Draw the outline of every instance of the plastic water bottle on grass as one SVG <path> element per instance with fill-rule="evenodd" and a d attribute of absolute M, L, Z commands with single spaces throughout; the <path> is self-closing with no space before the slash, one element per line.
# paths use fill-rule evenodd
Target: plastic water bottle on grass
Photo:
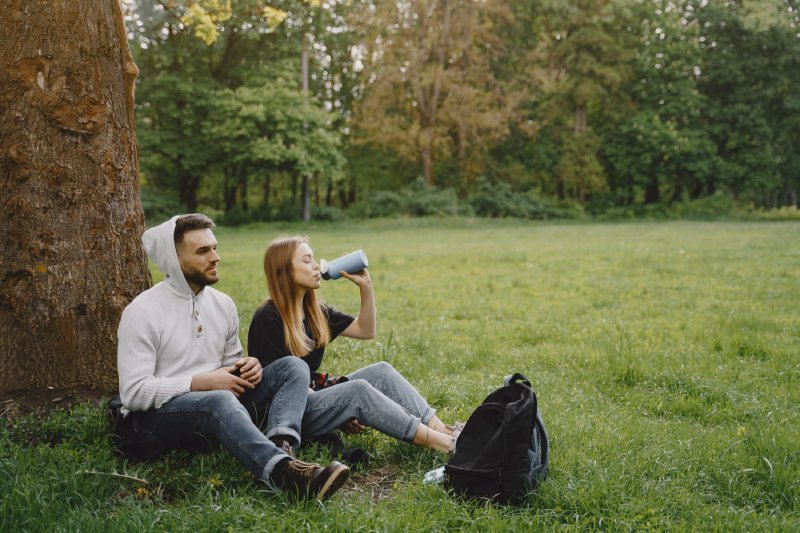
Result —
<path fill-rule="evenodd" d="M 443 483 L 445 476 L 445 468 L 443 465 L 442 467 L 429 471 L 425 474 L 424 479 L 424 484 L 439 484 Z"/>

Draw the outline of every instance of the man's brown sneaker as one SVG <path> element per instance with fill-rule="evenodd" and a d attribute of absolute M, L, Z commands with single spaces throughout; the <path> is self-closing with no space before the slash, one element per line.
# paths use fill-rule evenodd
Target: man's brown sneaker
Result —
<path fill-rule="evenodd" d="M 308 463 L 294 459 L 287 459 L 277 464 L 271 477 L 281 489 L 294 496 L 298 496 L 303 498 L 325 500 L 338 490 L 348 479 L 350 472 L 348 467 L 336 461 L 325 467 L 315 463 Z"/>

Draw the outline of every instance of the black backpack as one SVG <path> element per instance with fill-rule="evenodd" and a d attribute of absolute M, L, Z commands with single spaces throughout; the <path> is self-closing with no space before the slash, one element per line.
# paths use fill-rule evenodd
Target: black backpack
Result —
<path fill-rule="evenodd" d="M 138 431 L 134 413 L 129 413 L 128 417 L 123 417 L 121 410 L 123 406 L 120 396 L 117 394 L 110 399 L 106 406 L 106 414 L 111 427 L 111 439 L 114 450 L 121 456 L 133 461 L 154 459 L 158 457 L 168 449 L 166 445 L 148 439 Z"/>
<path fill-rule="evenodd" d="M 119 455 L 131 461 L 143 461 L 157 458 L 174 447 L 154 439 L 149 433 L 139 428 L 138 421 L 139 413 L 132 412 L 123 418 L 122 411 L 123 405 L 119 393 L 110 399 L 106 406 L 106 415 L 111 427 L 111 440 L 114 451 Z M 180 447 L 200 453 L 208 453 L 212 449 L 208 440 L 197 434 L 188 442 Z"/>
<path fill-rule="evenodd" d="M 490 498 L 499 503 L 519 503 L 547 474 L 549 458 L 549 444 L 546 430 L 537 407 L 537 399 L 529 381 L 520 373 L 505 377 L 505 385 L 489 395 L 469 418 L 456 443 L 456 450 L 445 467 L 444 486 L 467 497 L 477 497 Z"/>

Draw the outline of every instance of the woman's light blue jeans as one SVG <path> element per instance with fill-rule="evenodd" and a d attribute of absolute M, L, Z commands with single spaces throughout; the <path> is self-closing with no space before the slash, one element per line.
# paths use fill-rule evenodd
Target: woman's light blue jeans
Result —
<path fill-rule="evenodd" d="M 304 415 L 302 419 L 302 433 L 304 437 L 314 437 L 331 431 L 354 419 L 383 433 L 406 442 L 412 442 L 420 423 L 428 423 L 435 413 L 425 400 L 411 384 L 388 363 L 379 362 L 346 375 L 350 380 L 322 390 L 309 392 Z M 270 368 L 285 357 L 268 366 Z"/>
<path fill-rule="evenodd" d="M 276 464 L 290 457 L 267 438 L 278 435 L 292 437 L 299 443 L 300 439 L 300 419 L 305 409 L 308 396 L 308 365 L 298 358 L 286 357 L 271 364 L 269 373 L 265 372 L 261 382 L 238 398 L 230 391 L 207 391 L 187 392 L 170 400 L 159 408 L 146 411 L 129 413 L 138 433 L 165 444 L 178 447 L 196 442 L 198 437 L 215 437 L 224 448 L 258 478 L 266 481 Z M 266 434 L 260 428 L 266 429 Z"/>

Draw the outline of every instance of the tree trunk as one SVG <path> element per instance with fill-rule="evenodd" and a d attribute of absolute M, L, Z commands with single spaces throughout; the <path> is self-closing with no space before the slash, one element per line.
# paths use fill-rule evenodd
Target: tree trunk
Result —
<path fill-rule="evenodd" d="M 310 183 L 311 177 L 307 174 L 303 176 L 303 188 L 302 186 L 303 194 L 302 213 L 302 217 L 304 222 L 309 222 L 311 218 L 310 211 Z"/>
<path fill-rule="evenodd" d="M 298 177 L 296 173 L 292 173 L 291 178 L 291 197 L 292 201 L 296 203 L 298 200 Z"/>
<path fill-rule="evenodd" d="M 225 170 L 223 177 L 223 186 L 224 212 L 227 214 L 234 208 L 237 192 L 237 186 L 233 184 L 228 170 Z"/>
<path fill-rule="evenodd" d="M 333 179 L 328 178 L 328 181 L 326 189 L 325 201 L 325 205 L 330 207 L 332 205 L 333 197 Z"/>
<path fill-rule="evenodd" d="M 134 83 L 138 70 L 131 59 L 119 0 L 75 0 L 56 2 L 21 0 L 1 0 L 0 5 L 0 153 L 0 259 L 0 392 L 49 386 L 60 387 L 82 386 L 109 390 L 116 386 L 116 331 L 122 309 L 151 282 L 140 238 L 145 225 L 138 190 L 138 153 L 134 130 Z"/>
<path fill-rule="evenodd" d="M 263 201 L 264 209 L 265 213 L 269 213 L 270 200 L 271 188 L 271 173 L 265 173 L 264 181 L 263 186 Z"/>
<path fill-rule="evenodd" d="M 652 176 L 650 180 L 645 187 L 645 191 L 644 204 L 650 204 L 657 203 L 660 199 L 660 187 L 658 177 Z"/>
<path fill-rule="evenodd" d="M 302 91 L 305 99 L 308 100 L 309 84 L 309 64 L 308 33 L 304 31 L 301 51 Z M 304 222 L 309 222 L 311 218 L 310 209 L 310 187 L 311 175 L 307 173 L 303 176 L 302 205 L 302 217 Z M 307 129 L 305 121 L 303 124 L 303 131 Z"/>
<path fill-rule="evenodd" d="M 428 186 L 434 186 L 433 153 L 432 142 L 429 135 L 423 135 L 422 142 L 420 148 L 420 154 L 422 162 L 422 171 Z"/>
<path fill-rule="evenodd" d="M 556 191 L 556 195 L 559 200 L 564 200 L 566 196 L 565 184 L 563 178 L 557 176 Z"/>
<path fill-rule="evenodd" d="M 787 184 L 784 188 L 783 205 L 797 207 L 797 192 L 788 185 Z"/>
<path fill-rule="evenodd" d="M 588 126 L 587 110 L 585 105 L 578 105 L 575 109 L 575 117 L 574 134 L 579 135 L 585 132 Z"/>
<path fill-rule="evenodd" d="M 682 201 L 684 188 L 682 185 L 679 184 L 674 187 L 670 200 L 670 204 Z"/>
<path fill-rule="evenodd" d="M 248 198 L 249 196 L 248 183 L 248 179 L 246 175 L 240 177 L 239 186 L 239 195 L 240 201 L 242 208 L 245 212 L 249 211 L 249 202 Z"/>
<path fill-rule="evenodd" d="M 182 175 L 180 178 L 179 199 L 182 204 L 186 206 L 188 212 L 195 212 L 198 204 L 197 197 L 197 193 L 200 182 L 200 176 L 195 175 Z"/>

